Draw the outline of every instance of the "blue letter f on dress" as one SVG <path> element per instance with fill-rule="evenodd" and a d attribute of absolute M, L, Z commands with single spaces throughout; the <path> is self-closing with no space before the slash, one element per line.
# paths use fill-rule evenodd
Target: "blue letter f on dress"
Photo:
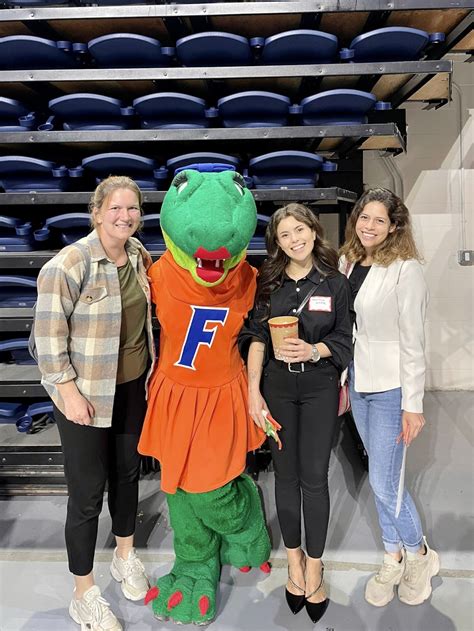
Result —
<path fill-rule="evenodd" d="M 218 324 L 224 325 L 230 308 L 215 308 L 195 306 L 191 305 L 192 310 L 192 314 L 179 359 L 174 365 L 196 370 L 194 363 L 200 345 L 206 345 L 211 348 Z M 207 323 L 217 323 L 214 327 L 207 328 Z"/>

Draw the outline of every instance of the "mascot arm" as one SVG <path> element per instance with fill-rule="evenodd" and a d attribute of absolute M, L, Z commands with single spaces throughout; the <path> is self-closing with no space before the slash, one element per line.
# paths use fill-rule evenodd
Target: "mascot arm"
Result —
<path fill-rule="evenodd" d="M 159 291 L 161 284 L 162 280 L 161 275 L 161 266 L 159 260 L 154 263 L 151 266 L 148 270 L 148 275 L 150 286 L 152 300 L 155 305 L 158 303 L 159 295 Z"/>

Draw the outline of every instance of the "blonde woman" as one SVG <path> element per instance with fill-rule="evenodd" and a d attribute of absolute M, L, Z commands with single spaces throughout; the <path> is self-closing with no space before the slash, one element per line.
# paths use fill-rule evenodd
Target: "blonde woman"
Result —
<path fill-rule="evenodd" d="M 142 195 L 136 183 L 129 178 L 115 176 L 102 181 L 94 192 L 90 204 L 92 231 L 88 236 L 64 248 L 42 268 L 38 280 L 38 296 L 35 321 L 35 337 L 42 382 L 52 399 L 61 440 L 69 495 L 65 532 L 69 568 L 74 578 L 75 587 L 69 610 L 72 619 L 84 629 L 119 631 L 123 628 L 94 582 L 93 565 L 99 518 L 106 482 L 108 486 L 108 502 L 116 544 L 111 567 L 112 576 L 120 582 L 124 595 L 131 600 L 142 600 L 150 585 L 134 548 L 135 519 L 137 510 L 140 459 L 137 446 L 146 408 L 145 395 L 146 379 L 154 356 L 151 320 L 150 294 L 146 274 L 151 259 L 139 241 L 132 236 L 140 225 Z"/>
<path fill-rule="evenodd" d="M 418 435 L 424 426 L 423 403 L 425 376 L 424 338 L 424 322 L 428 296 L 419 255 L 413 238 L 409 213 L 402 201 L 390 190 L 375 187 L 365 192 L 357 202 L 348 221 L 345 242 L 341 250 L 340 268 L 349 278 L 355 311 L 355 336 L 354 359 L 349 368 L 349 389 L 353 417 L 369 458 L 369 481 L 375 497 L 385 554 L 381 568 L 366 584 L 365 599 L 374 606 L 384 606 L 394 598 L 394 589 L 397 585 L 399 599 L 407 605 L 421 604 L 431 595 L 431 579 L 440 571 L 438 554 L 429 547 L 424 536 L 420 518 L 413 499 L 400 483 L 404 462 L 405 449 Z"/>

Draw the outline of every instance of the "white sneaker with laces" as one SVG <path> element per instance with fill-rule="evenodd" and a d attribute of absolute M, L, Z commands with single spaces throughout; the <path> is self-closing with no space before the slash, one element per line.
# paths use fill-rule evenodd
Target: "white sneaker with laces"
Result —
<path fill-rule="evenodd" d="M 402 557 L 400 563 L 389 554 L 385 552 L 383 563 L 377 573 L 369 579 L 366 586 L 365 595 L 365 600 L 374 606 L 379 607 L 385 606 L 393 599 L 395 586 L 400 584 L 405 568 L 405 551 L 401 549 Z"/>
<path fill-rule="evenodd" d="M 122 591 L 126 598 L 133 601 L 138 601 L 144 598 L 151 585 L 145 573 L 145 569 L 138 557 L 134 548 L 129 552 L 127 560 L 124 560 L 118 556 L 115 548 L 110 569 L 112 576 L 116 581 L 120 582 Z"/>
<path fill-rule="evenodd" d="M 439 555 L 429 547 L 424 537 L 424 544 L 426 548 L 426 554 L 413 553 L 407 552 L 406 569 L 402 578 L 398 591 L 398 595 L 401 602 L 410 605 L 417 605 L 422 603 L 428 599 L 432 592 L 431 579 L 438 574 L 440 568 Z"/>
<path fill-rule="evenodd" d="M 69 613 L 71 617 L 77 624 L 81 625 L 81 631 L 123 631 L 123 627 L 110 609 L 110 605 L 102 596 L 98 586 L 94 585 L 86 591 L 80 600 L 73 597 L 69 607 Z"/>

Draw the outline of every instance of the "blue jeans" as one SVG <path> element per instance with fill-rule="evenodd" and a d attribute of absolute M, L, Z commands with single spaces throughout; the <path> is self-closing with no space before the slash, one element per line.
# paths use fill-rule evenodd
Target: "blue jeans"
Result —
<path fill-rule="evenodd" d="M 395 517 L 398 490 L 403 454 L 403 440 L 397 444 L 396 440 L 401 431 L 401 388 L 372 393 L 362 393 L 354 391 L 354 369 L 352 363 L 349 369 L 349 389 L 352 412 L 356 426 L 369 458 L 369 480 L 375 499 L 384 547 L 387 552 L 398 552 L 403 546 L 407 551 L 415 553 L 422 547 L 423 535 L 419 514 L 409 493 L 404 489 L 399 516 Z"/>

